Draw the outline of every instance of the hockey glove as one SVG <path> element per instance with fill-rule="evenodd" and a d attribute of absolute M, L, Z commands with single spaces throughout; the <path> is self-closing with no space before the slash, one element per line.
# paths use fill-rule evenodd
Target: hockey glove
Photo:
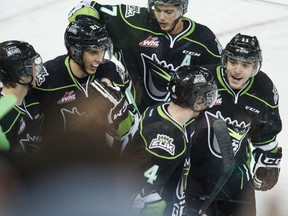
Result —
<path fill-rule="evenodd" d="M 109 112 L 107 118 L 108 116 L 108 123 L 110 124 L 114 124 L 119 125 L 119 121 L 120 122 L 128 116 L 122 116 L 124 115 L 128 105 L 128 103 L 124 96 L 125 95 L 121 92 L 119 87 L 113 85 L 110 81 L 106 79 L 102 79 L 101 81 L 94 80 L 91 85 L 100 93 L 111 102 L 112 107 Z"/>
<path fill-rule="evenodd" d="M 272 189 L 275 184 L 277 183 L 280 171 L 280 164 L 282 156 L 282 151 L 281 147 L 279 147 L 277 153 L 267 152 L 264 151 L 260 149 L 254 149 L 253 154 L 255 162 L 253 169 L 253 174 L 254 186 L 256 190 L 266 191 Z"/>
<path fill-rule="evenodd" d="M 92 4 L 91 1 L 82 1 L 74 7 L 69 13 L 68 15 L 68 19 L 69 23 L 70 23 L 77 20 L 84 18 L 94 18 L 98 19 L 99 17 L 99 15 L 97 11 L 91 6 L 90 5 Z"/>
<path fill-rule="evenodd" d="M 150 215 L 157 216 L 162 216 L 167 205 L 166 203 L 157 192 L 151 193 L 145 196 L 144 196 L 142 192 L 140 192 L 133 200 L 132 207 L 134 212 L 141 216 L 152 216 Z"/>

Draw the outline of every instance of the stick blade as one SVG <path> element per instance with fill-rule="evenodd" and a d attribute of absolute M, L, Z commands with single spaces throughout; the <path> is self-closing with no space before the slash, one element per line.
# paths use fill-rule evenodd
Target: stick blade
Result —
<path fill-rule="evenodd" d="M 213 125 L 214 131 L 214 133 L 219 144 L 219 147 L 221 151 L 224 168 L 229 165 L 229 167 L 233 165 L 234 167 L 235 160 L 232 145 L 231 137 L 230 137 L 226 123 L 223 120 L 219 119 L 220 120 L 216 120 Z"/>

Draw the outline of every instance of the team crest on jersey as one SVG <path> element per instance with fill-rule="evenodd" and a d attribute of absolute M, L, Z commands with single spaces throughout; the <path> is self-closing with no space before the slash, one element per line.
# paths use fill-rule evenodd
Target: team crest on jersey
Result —
<path fill-rule="evenodd" d="M 24 131 L 26 127 L 26 123 L 23 117 L 21 117 L 20 121 L 20 125 L 19 129 L 17 133 L 19 135 Z"/>
<path fill-rule="evenodd" d="M 141 53 L 141 58 L 143 63 L 143 67 L 144 71 L 143 70 L 144 78 L 144 87 L 149 97 L 156 101 L 167 101 L 169 97 L 169 93 L 167 90 L 166 85 L 164 86 L 159 85 L 159 79 L 163 79 L 164 81 L 163 82 L 167 83 L 171 80 L 171 75 L 176 71 L 179 66 L 175 68 L 173 64 L 169 64 L 164 60 L 161 61 L 156 54 L 152 54 L 151 57 L 143 53 Z M 151 74 L 158 74 L 158 80 L 154 79 Z"/>
<path fill-rule="evenodd" d="M 158 37 L 154 37 L 150 36 L 148 38 L 143 41 L 139 43 L 139 46 L 144 47 L 157 48 L 159 46 L 159 42 Z"/>
<path fill-rule="evenodd" d="M 41 142 L 42 140 L 41 136 L 31 136 L 29 133 L 28 135 L 27 133 L 26 138 L 21 139 L 20 142 L 22 148 L 25 153 L 27 147 L 31 151 L 35 151 L 39 150 L 39 146 L 38 148 L 37 143 Z"/>
<path fill-rule="evenodd" d="M 85 112 L 81 113 L 80 113 L 76 107 L 73 107 L 72 110 L 66 109 L 61 109 L 61 113 L 63 118 L 64 127 L 65 131 L 67 129 L 71 129 L 71 128 L 69 127 L 73 127 L 75 124 L 75 122 L 80 123 L 85 119 L 87 118 L 87 114 Z M 72 128 L 73 129 L 75 129 L 76 128 Z"/>
<path fill-rule="evenodd" d="M 76 96 L 74 92 L 75 91 L 71 91 L 69 92 L 65 92 L 64 96 L 56 103 L 59 104 L 64 104 L 69 103 L 76 100 Z"/>
<path fill-rule="evenodd" d="M 138 6 L 131 5 L 127 5 L 126 7 L 125 18 L 127 18 L 133 16 L 137 13 L 138 14 L 140 14 L 140 7 Z"/>
<path fill-rule="evenodd" d="M 173 138 L 170 137 L 166 135 L 161 134 L 157 134 L 157 138 L 155 138 L 150 142 L 149 149 L 153 149 L 158 148 L 162 149 L 166 151 L 173 156 L 175 155 L 175 145 L 173 143 Z"/>
<path fill-rule="evenodd" d="M 227 125 L 228 131 L 231 138 L 234 155 L 236 155 L 240 148 L 242 144 L 243 139 L 245 138 L 251 127 L 251 123 L 252 122 L 248 123 L 243 122 L 245 121 L 239 122 L 236 120 L 231 119 L 230 117 L 224 118 L 219 110 L 218 112 L 217 110 L 216 115 L 215 115 L 207 111 L 206 110 L 205 115 L 207 121 L 208 129 L 208 145 L 211 153 L 215 156 L 219 158 L 222 158 L 221 154 L 219 144 L 214 134 L 212 140 L 211 137 L 210 125 L 213 125 L 213 122 L 218 119 L 221 119 L 225 121 Z"/>
<path fill-rule="evenodd" d="M 44 78 L 50 74 L 48 73 L 46 68 L 44 66 L 43 69 L 41 73 L 37 74 L 36 78 L 36 82 L 37 86 L 41 86 L 42 84 L 43 83 L 44 83 L 46 79 Z"/>

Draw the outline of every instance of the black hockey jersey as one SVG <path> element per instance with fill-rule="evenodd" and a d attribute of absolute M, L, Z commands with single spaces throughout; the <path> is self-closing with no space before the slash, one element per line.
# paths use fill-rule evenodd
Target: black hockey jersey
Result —
<path fill-rule="evenodd" d="M 98 125 L 98 132 L 95 127 L 95 132 L 105 135 L 105 131 L 107 122 L 107 114 L 111 108 L 112 104 L 97 91 L 91 91 L 90 84 L 93 80 L 98 79 L 107 78 L 117 83 L 123 83 L 123 80 L 117 71 L 119 68 L 114 63 L 110 62 L 100 64 L 95 75 L 89 76 L 83 79 L 76 78 L 73 74 L 70 68 L 69 61 L 70 58 L 66 55 L 62 55 L 44 63 L 45 72 L 41 77 L 37 77 L 37 86 L 34 91 L 34 95 L 38 97 L 44 110 L 43 134 L 49 134 L 49 136 L 53 136 L 62 135 L 64 131 L 83 130 L 91 130 L 94 128 L 87 128 L 88 122 L 95 126 Z"/>
<path fill-rule="evenodd" d="M 128 163 L 132 165 L 133 173 L 137 178 L 132 181 L 138 182 L 138 192 L 144 197 L 157 192 L 168 205 L 167 211 L 171 213 L 174 202 L 178 202 L 183 198 L 183 184 L 186 178 L 182 180 L 182 174 L 188 172 L 182 171 L 189 169 L 189 161 L 186 160 L 189 156 L 190 145 L 188 141 L 187 133 L 186 129 L 187 125 L 194 124 L 194 119 L 192 119 L 184 126 L 180 124 L 171 117 L 167 110 L 168 103 L 165 103 L 153 106 L 149 108 L 144 112 L 137 131 L 131 143 L 129 143 L 123 155 L 124 159 L 129 160 Z"/>
<path fill-rule="evenodd" d="M 217 199 L 228 199 L 242 190 L 246 183 L 251 180 L 250 166 L 251 152 L 251 142 L 254 148 L 260 148 L 265 151 L 272 151 L 277 145 L 276 136 L 282 130 L 282 125 L 278 108 L 278 102 L 279 96 L 276 88 L 268 76 L 264 73 L 260 71 L 256 76 L 252 77 L 242 89 L 237 91 L 231 89 L 227 83 L 225 78 L 225 74 L 221 66 L 209 69 L 215 72 L 218 88 L 218 98 L 214 106 L 205 112 L 205 113 L 196 125 L 195 133 L 193 137 L 191 155 L 191 168 L 188 179 L 187 198 L 192 195 L 199 196 L 208 196 L 221 174 L 222 170 L 222 162 L 218 144 L 213 133 L 213 122 L 217 119 L 222 119 L 226 122 L 231 139 L 236 162 L 236 166 L 232 175 L 219 194 Z"/>
<path fill-rule="evenodd" d="M 221 47 L 213 32 L 206 26 L 200 24 L 183 16 L 185 30 L 177 36 L 173 36 L 166 32 L 162 31 L 157 22 L 151 15 L 147 8 L 129 5 L 101 5 L 92 0 L 91 5 L 97 11 L 95 16 L 106 24 L 107 29 L 113 41 L 115 48 L 121 52 L 119 58 L 126 68 L 136 87 L 136 101 L 139 106 L 140 111 L 146 110 L 145 108 L 158 102 L 165 101 L 169 98 L 167 85 L 172 75 L 179 66 L 186 65 L 220 64 L 220 55 Z M 70 12 L 69 19 L 71 21 L 79 15 L 88 13 L 89 9 L 80 6 L 76 7 Z"/>
<path fill-rule="evenodd" d="M 9 154 L 11 153 L 17 157 L 17 154 L 22 153 L 31 152 L 35 152 L 40 150 L 42 138 L 40 133 L 41 123 L 42 114 L 39 102 L 28 92 L 22 104 L 20 105 L 15 105 L 11 111 L 7 114 L 0 120 L 0 124 L 4 133 L 6 136 L 10 144 Z M 4 96 L 0 92 L 0 97 Z"/>

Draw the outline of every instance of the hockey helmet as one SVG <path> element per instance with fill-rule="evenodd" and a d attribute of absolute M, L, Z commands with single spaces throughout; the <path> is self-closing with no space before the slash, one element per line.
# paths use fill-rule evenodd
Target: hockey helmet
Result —
<path fill-rule="evenodd" d="M 95 49 L 104 48 L 105 52 L 103 61 L 110 60 L 113 54 L 113 46 L 112 41 L 108 34 L 104 25 L 92 18 L 85 17 L 72 22 L 67 26 L 64 37 L 65 45 L 69 55 L 80 67 L 84 68 L 84 64 L 82 58 L 84 51 L 88 49 Z M 71 47 L 73 49 L 73 53 L 72 51 Z"/>
<path fill-rule="evenodd" d="M 230 42 L 226 45 L 225 49 L 223 50 L 221 60 L 224 67 L 226 66 L 227 61 L 227 57 L 238 59 L 241 61 L 250 61 L 255 62 L 255 68 L 253 72 L 252 76 L 255 76 L 259 71 L 261 67 L 262 63 L 262 51 L 261 51 L 257 37 L 255 36 L 241 35 L 243 34 L 238 33 L 237 35 L 232 38 Z"/>
<path fill-rule="evenodd" d="M 0 79 L 4 85 L 13 85 L 13 83 L 20 83 L 20 77 L 25 76 L 29 76 L 33 77 L 33 66 L 35 66 L 36 72 L 36 76 L 43 72 L 43 62 L 41 56 L 34 50 L 33 46 L 28 43 L 23 41 L 14 40 L 4 41 L 4 42 L 0 43 Z"/>
<path fill-rule="evenodd" d="M 182 107 L 189 107 L 194 108 L 194 104 L 198 102 L 199 98 L 204 104 L 205 102 L 206 107 L 212 107 L 216 101 L 218 92 L 216 83 L 212 74 L 208 69 L 198 66 L 181 66 L 173 75 L 170 81 L 169 85 L 169 89 L 171 101 L 178 105 Z"/>
<path fill-rule="evenodd" d="M 180 7 L 181 9 L 181 14 L 182 16 L 187 12 L 188 8 L 188 0 L 148 0 L 148 7 L 149 11 L 152 11 L 153 6 L 156 5 L 173 5 L 177 7 Z"/>

